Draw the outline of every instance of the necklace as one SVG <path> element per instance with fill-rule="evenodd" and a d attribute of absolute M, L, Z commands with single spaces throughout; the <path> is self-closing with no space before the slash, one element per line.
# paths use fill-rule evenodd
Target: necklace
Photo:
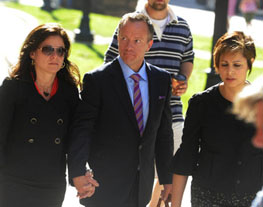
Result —
<path fill-rule="evenodd" d="M 51 93 L 52 87 L 52 86 L 47 87 L 41 86 L 42 85 L 35 83 L 37 84 L 35 84 L 40 94 L 42 93 L 44 96 L 45 97 L 49 97 Z"/>
<path fill-rule="evenodd" d="M 51 94 L 50 93 L 45 91 L 43 91 L 44 96 L 47 97 Z"/>
<path fill-rule="evenodd" d="M 45 86 L 40 84 L 36 81 L 34 81 L 35 86 L 38 92 L 41 96 L 47 100 L 51 97 L 57 92 L 58 86 L 58 80 L 56 76 L 52 84 L 48 86 Z"/>

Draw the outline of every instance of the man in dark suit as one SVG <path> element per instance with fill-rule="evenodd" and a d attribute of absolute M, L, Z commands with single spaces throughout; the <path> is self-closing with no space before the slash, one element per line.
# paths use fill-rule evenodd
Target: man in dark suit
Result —
<path fill-rule="evenodd" d="M 154 161 L 156 161 L 157 170 L 160 182 L 164 187 L 164 199 L 166 199 L 171 190 L 172 175 L 169 171 L 169 163 L 173 153 L 173 139 L 171 111 L 169 104 L 171 89 L 170 75 L 166 71 L 144 62 L 144 53 L 150 49 L 152 44 L 153 28 L 149 20 L 145 15 L 138 13 L 130 13 L 123 16 L 119 24 L 118 40 L 120 56 L 111 62 L 85 75 L 81 94 L 82 102 L 78 108 L 72 134 L 72 141 L 69 153 L 69 175 L 80 194 L 85 194 L 82 187 L 85 183 L 85 166 L 87 162 L 94 172 L 96 180 L 100 183 L 93 197 L 84 199 L 79 202 L 88 207 L 145 207 L 150 200 L 154 178 Z"/>

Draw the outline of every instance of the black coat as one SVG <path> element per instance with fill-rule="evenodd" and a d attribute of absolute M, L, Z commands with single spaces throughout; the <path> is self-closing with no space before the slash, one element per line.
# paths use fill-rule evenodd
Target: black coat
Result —
<path fill-rule="evenodd" d="M 59 85 L 57 93 L 47 102 L 37 91 L 32 80 L 23 81 L 21 80 L 5 80 L 0 88 L 0 177 L 0 206 L 20 207 L 25 206 L 47 206 L 57 202 L 58 203 L 63 201 L 65 185 L 66 152 L 68 131 L 72 116 L 79 99 L 77 88 L 69 85 L 65 81 L 59 80 Z M 13 184 L 13 189 L 8 187 Z M 32 202 L 36 198 L 36 203 Z M 16 195 L 14 200 L 14 191 Z"/>
<path fill-rule="evenodd" d="M 255 130 L 253 126 L 237 119 L 230 111 L 232 103 L 225 99 L 220 93 L 218 84 L 201 93 L 195 95 L 190 99 L 183 131 L 182 144 L 174 156 L 172 164 L 173 172 L 182 175 L 193 175 L 193 180 L 192 184 L 211 190 L 217 193 L 224 193 L 228 195 L 232 195 L 232 193 L 243 195 L 244 193 L 253 194 L 257 192 L 261 187 L 263 183 L 263 151 L 254 147 L 251 142 Z"/>
<path fill-rule="evenodd" d="M 137 174 L 139 177 L 139 187 L 136 191 L 139 198 L 139 207 L 145 207 L 150 200 L 154 176 L 154 159 L 156 159 L 158 174 L 161 183 L 167 184 L 171 182 L 172 175 L 168 172 L 168 164 L 173 152 L 173 134 L 171 126 L 171 113 L 169 102 L 171 90 L 170 81 L 170 74 L 149 64 L 146 69 L 149 83 L 149 114 L 143 137 L 140 137 L 139 131 L 134 111 L 127 88 L 125 80 L 120 66 L 118 60 L 113 61 L 113 62 L 103 66 L 97 70 L 85 75 L 84 80 L 84 88 L 81 94 L 83 100 L 76 114 L 76 118 L 72 135 L 72 140 L 71 149 L 69 155 L 69 172 L 70 178 L 76 177 L 84 174 L 86 161 L 94 171 L 95 177 L 100 184 L 93 197 L 84 200 L 81 202 L 87 206 L 112 207 L 124 207 L 128 196 L 135 182 Z"/>

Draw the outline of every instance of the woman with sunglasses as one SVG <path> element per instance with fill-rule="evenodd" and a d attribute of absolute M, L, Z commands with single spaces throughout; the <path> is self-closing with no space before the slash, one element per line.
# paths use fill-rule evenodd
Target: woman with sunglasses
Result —
<path fill-rule="evenodd" d="M 33 29 L 27 37 L 22 46 L 18 62 L 12 69 L 9 77 L 4 80 L 0 89 L 0 207 L 61 207 L 64 197 L 66 185 L 65 173 L 66 167 L 67 139 L 69 128 L 75 108 L 79 101 L 78 85 L 80 87 L 80 76 L 79 71 L 76 65 L 69 61 L 70 42 L 69 38 L 64 29 L 57 24 L 44 24 Z"/>

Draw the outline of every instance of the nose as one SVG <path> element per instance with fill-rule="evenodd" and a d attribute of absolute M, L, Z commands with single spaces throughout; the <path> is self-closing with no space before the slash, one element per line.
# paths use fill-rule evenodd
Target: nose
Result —
<path fill-rule="evenodd" d="M 126 49 L 129 50 L 133 48 L 133 44 L 132 41 L 128 40 L 126 45 Z"/>
<path fill-rule="evenodd" d="M 229 66 L 228 69 L 228 74 L 230 74 L 230 75 L 234 73 L 235 71 L 235 69 L 231 66 Z"/>
<path fill-rule="evenodd" d="M 59 57 L 56 51 L 53 51 L 51 55 L 49 56 L 53 59 L 58 58 Z"/>

